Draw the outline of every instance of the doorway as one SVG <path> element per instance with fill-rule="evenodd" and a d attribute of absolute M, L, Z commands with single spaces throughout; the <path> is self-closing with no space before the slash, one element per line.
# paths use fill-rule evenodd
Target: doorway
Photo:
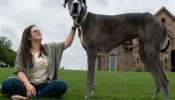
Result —
<path fill-rule="evenodd" d="M 172 50 L 171 53 L 171 71 L 174 72 L 175 72 L 175 50 Z"/>

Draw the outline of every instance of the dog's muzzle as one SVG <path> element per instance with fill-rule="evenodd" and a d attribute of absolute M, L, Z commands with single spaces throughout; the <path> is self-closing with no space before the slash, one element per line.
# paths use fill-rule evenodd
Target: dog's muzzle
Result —
<path fill-rule="evenodd" d="M 79 12 L 79 3 L 75 2 L 76 3 L 73 3 L 72 11 L 70 12 L 72 16 L 78 16 Z"/>

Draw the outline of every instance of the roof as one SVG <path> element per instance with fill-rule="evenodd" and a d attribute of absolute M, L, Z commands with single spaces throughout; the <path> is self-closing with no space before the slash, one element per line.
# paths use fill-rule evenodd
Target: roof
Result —
<path fill-rule="evenodd" d="M 169 17 L 175 21 L 175 17 L 167 8 L 163 6 L 155 15 L 158 16 L 162 11 L 166 13 Z"/>

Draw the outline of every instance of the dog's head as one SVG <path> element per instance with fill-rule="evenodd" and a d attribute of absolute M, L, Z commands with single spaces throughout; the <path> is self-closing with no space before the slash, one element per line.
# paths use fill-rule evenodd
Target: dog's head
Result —
<path fill-rule="evenodd" d="M 64 3 L 63 7 L 64 6 L 65 8 L 68 3 L 68 8 L 71 16 L 74 17 L 78 17 L 80 14 L 82 9 L 87 7 L 86 4 L 86 0 L 65 0 Z"/>

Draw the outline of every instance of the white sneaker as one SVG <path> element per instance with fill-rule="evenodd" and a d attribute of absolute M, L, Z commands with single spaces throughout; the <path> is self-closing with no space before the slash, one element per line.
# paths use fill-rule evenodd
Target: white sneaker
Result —
<path fill-rule="evenodd" d="M 11 98 L 13 100 L 28 100 L 28 97 L 26 97 L 19 95 L 12 95 Z"/>

